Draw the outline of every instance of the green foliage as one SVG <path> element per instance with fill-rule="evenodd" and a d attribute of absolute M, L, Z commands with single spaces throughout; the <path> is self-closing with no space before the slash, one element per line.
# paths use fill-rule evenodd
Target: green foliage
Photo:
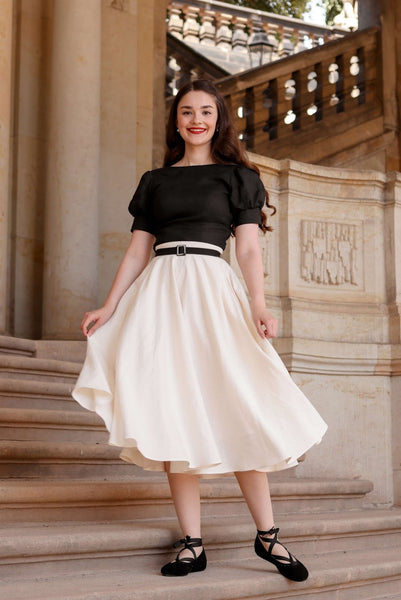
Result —
<path fill-rule="evenodd" d="M 322 0 L 322 5 L 326 12 L 326 25 L 333 25 L 335 16 L 337 16 L 343 9 L 344 5 L 343 0 Z"/>
<path fill-rule="evenodd" d="M 305 13 L 309 11 L 308 0 L 222 0 L 225 2 L 236 5 L 274 13 L 277 14 L 301 19 Z"/>

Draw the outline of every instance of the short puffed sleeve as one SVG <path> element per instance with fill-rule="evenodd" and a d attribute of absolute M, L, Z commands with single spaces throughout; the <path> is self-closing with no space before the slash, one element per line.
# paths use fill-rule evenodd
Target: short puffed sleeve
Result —
<path fill-rule="evenodd" d="M 135 230 L 142 230 L 154 234 L 155 226 L 151 211 L 151 172 L 147 171 L 142 176 L 138 186 L 129 205 L 128 209 L 131 215 L 133 215 L 134 219 L 131 229 L 131 232 Z"/>
<path fill-rule="evenodd" d="M 233 215 L 233 222 L 234 226 L 251 223 L 261 224 L 261 210 L 265 203 L 266 199 L 266 194 L 264 186 L 257 172 L 245 166 L 238 166 L 233 171 L 231 185 L 231 203 Z"/>

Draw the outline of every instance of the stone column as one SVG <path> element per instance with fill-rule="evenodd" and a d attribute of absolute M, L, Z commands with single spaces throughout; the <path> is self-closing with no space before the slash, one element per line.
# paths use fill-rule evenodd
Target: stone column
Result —
<path fill-rule="evenodd" d="M 380 25 L 380 16 L 381 6 L 382 0 L 359 0 L 358 5 L 358 29 L 364 29 L 373 26 Z"/>
<path fill-rule="evenodd" d="M 401 174 L 396 172 L 387 173 L 386 200 L 384 216 L 385 220 L 385 231 L 384 242 L 386 261 L 385 268 L 386 280 L 387 302 L 389 317 L 389 340 L 391 344 L 401 345 Z"/>
<path fill-rule="evenodd" d="M 392 454 L 393 464 L 394 499 L 396 505 L 401 504 L 401 442 L 399 433 L 401 429 L 401 377 L 399 363 L 399 359 L 401 348 L 401 174 L 397 172 L 387 173 L 386 199 L 384 215 L 385 232 L 384 239 L 384 244 L 386 260 L 385 269 L 386 275 L 387 303 L 389 318 L 389 340 L 392 345 L 391 350 L 393 356 L 390 381 L 391 399 Z"/>
<path fill-rule="evenodd" d="M 7 329 L 7 312 L 9 287 L 8 283 L 9 215 L 10 175 L 10 145 L 11 123 L 11 98 L 12 76 L 12 48 L 13 0 L 0 0 L 0 87 L 1 91 L 0 98 L 0 333 L 5 333 Z"/>
<path fill-rule="evenodd" d="M 80 337 L 79 326 L 83 313 L 97 305 L 98 251 L 98 217 L 97 194 L 99 163 L 101 19 L 101 2 L 97 0 L 54 0 L 53 48 L 48 157 L 48 172 L 46 206 L 43 323 L 43 337 L 55 339 L 74 339 Z"/>

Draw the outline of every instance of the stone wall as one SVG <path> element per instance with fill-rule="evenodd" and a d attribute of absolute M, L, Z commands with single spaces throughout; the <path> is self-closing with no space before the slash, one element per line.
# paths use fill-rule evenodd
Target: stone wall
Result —
<path fill-rule="evenodd" d="M 335 477 L 367 478 L 373 481 L 375 490 L 370 498 L 373 503 L 386 504 L 401 500 L 400 472 L 401 454 L 397 431 L 401 431 L 401 398 L 400 387 L 401 365 L 400 327 L 401 203 L 401 174 L 319 167 L 288 160 L 279 161 L 251 155 L 261 170 L 262 178 L 278 213 L 270 220 L 275 232 L 261 238 L 265 268 L 266 293 L 268 304 L 280 322 L 279 338 L 273 342 L 295 380 L 310 398 L 329 424 L 329 430 L 322 444 L 308 453 L 305 462 L 298 467 L 298 473 L 310 477 L 326 474 Z M 231 248 L 229 258 L 236 268 L 234 253 Z"/>
<path fill-rule="evenodd" d="M 1 236 L 0 259 L 0 332 L 23 337 L 73 339 L 79 336 L 80 314 L 101 302 L 129 237 L 126 209 L 139 175 L 161 158 L 163 142 L 165 55 L 165 0 L 21 0 L 17 2 L 2 0 L 0 7 L 0 77 L 2 92 L 0 103 L 0 220 Z"/>

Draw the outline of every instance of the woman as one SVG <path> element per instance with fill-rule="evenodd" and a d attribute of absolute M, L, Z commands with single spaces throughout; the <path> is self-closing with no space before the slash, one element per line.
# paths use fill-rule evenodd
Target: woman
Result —
<path fill-rule="evenodd" d="M 103 307 L 85 314 L 80 327 L 89 340 L 86 361 L 72 396 L 79 402 L 102 417 L 110 433 L 110 443 L 123 447 L 121 457 L 146 469 L 166 471 L 183 537 L 174 547 L 183 546 L 175 559 L 162 567 L 162 575 L 179 576 L 206 569 L 206 558 L 201 539 L 199 477 L 234 472 L 256 525 L 255 551 L 260 557 L 274 564 L 282 575 L 297 582 L 307 579 L 308 571 L 277 539 L 266 472 L 292 467 L 306 450 L 321 440 L 327 426 L 292 380 L 268 339 L 277 335 L 277 322 L 265 306 L 262 262 L 257 231 L 268 229 L 262 207 L 269 204 L 256 167 L 250 164 L 242 151 L 225 102 L 211 82 L 199 80 L 182 87 L 173 103 L 167 129 L 167 148 L 164 167 L 144 174 L 128 208 L 134 217 L 132 238 Z M 249 292 L 250 302 L 230 266 L 219 257 L 231 232 L 235 234 L 237 259 Z M 153 244 L 156 255 L 148 264 Z"/>

